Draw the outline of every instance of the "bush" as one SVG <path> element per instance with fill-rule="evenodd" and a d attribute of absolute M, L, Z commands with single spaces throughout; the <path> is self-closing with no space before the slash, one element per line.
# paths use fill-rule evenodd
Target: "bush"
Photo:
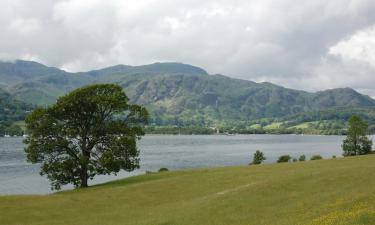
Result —
<path fill-rule="evenodd" d="M 296 162 L 298 161 L 297 158 L 292 158 L 294 159 L 291 161 Z"/>
<path fill-rule="evenodd" d="M 258 150 L 254 153 L 252 164 L 251 162 L 250 165 L 254 165 L 261 164 L 265 159 L 266 161 L 266 156 L 265 158 L 264 153 Z"/>
<path fill-rule="evenodd" d="M 159 172 L 165 172 L 169 171 L 168 168 L 161 168 L 160 167 Z"/>
<path fill-rule="evenodd" d="M 310 160 L 319 160 L 323 159 L 323 157 L 319 155 L 315 155 L 311 157 Z"/>
<path fill-rule="evenodd" d="M 336 159 L 336 155 L 334 155 L 333 154 L 332 159 Z"/>
<path fill-rule="evenodd" d="M 277 163 L 281 163 L 288 162 L 291 160 L 291 156 L 289 155 L 283 155 L 279 157 L 277 161 Z"/>
<path fill-rule="evenodd" d="M 306 160 L 306 156 L 305 155 L 301 155 L 299 158 L 299 161 L 305 161 Z"/>

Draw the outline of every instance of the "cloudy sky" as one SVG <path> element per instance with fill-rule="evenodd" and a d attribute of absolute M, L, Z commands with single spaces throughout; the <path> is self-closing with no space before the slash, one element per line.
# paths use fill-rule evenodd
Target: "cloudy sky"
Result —
<path fill-rule="evenodd" d="M 350 87 L 375 97 L 375 0 L 261 0 L 111 0 L 0 0 L 0 60 L 26 59 L 36 61 L 70 71 L 84 71 L 119 64 L 136 65 L 167 61 L 183 62 L 205 68 L 210 74 L 219 73 L 233 77 L 257 81 L 267 81 L 288 87 L 312 91 L 338 87 Z"/>

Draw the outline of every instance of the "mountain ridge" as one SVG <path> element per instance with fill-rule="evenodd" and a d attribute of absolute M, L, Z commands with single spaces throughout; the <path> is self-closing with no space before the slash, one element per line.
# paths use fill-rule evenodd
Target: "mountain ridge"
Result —
<path fill-rule="evenodd" d="M 0 79 L 3 87 L 17 99 L 36 105 L 47 105 L 52 103 L 60 96 L 76 88 L 93 83 L 116 83 L 123 87 L 132 102 L 145 105 L 150 111 L 152 115 L 152 123 L 160 125 L 168 124 L 185 126 L 190 125 L 206 125 L 225 123 L 232 121 L 247 121 L 267 117 L 277 117 L 317 110 L 322 110 L 334 107 L 375 107 L 375 100 L 350 88 L 338 88 L 315 92 L 309 92 L 287 88 L 267 82 L 261 83 L 233 78 L 218 74 L 209 75 L 204 69 L 183 63 L 156 63 L 139 66 L 118 65 L 92 71 L 72 73 L 53 67 L 49 67 L 36 62 L 18 60 L 14 62 L 0 62 Z"/>

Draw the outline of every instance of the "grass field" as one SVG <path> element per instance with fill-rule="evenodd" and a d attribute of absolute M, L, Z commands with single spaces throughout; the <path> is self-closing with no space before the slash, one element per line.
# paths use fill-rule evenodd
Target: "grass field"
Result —
<path fill-rule="evenodd" d="M 285 225 L 304 224 L 308 225 L 343 224 L 375 224 L 375 155 L 349 158 L 268 165 L 219 168 L 211 169 L 203 169 L 149 174 L 109 183 L 82 190 L 69 191 L 43 196 L 0 196 L 0 225 L 69 225 L 125 225 L 129 224 L 140 225 L 183 225 L 187 224 L 200 225 L 233 225 L 237 224 L 256 225 L 268 225 L 281 224 Z"/>
<path fill-rule="evenodd" d="M 276 129 L 280 128 L 280 126 L 284 123 L 280 122 L 275 123 L 277 122 L 273 123 L 272 123 L 262 128 L 267 129 Z"/>

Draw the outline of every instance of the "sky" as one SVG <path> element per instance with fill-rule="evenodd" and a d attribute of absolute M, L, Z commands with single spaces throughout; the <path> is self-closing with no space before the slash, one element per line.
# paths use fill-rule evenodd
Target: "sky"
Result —
<path fill-rule="evenodd" d="M 286 87 L 310 91 L 315 91 L 340 87 L 350 87 L 375 98 L 375 0 L 261 0 L 88 0 L 0 0 L 0 60 L 8 61 L 17 59 L 32 60 L 73 72 L 91 70 L 119 64 L 136 65 L 148 64 L 156 62 L 181 62 L 205 68 L 210 74 L 222 74 L 232 77 L 260 82 L 272 82 Z"/>

